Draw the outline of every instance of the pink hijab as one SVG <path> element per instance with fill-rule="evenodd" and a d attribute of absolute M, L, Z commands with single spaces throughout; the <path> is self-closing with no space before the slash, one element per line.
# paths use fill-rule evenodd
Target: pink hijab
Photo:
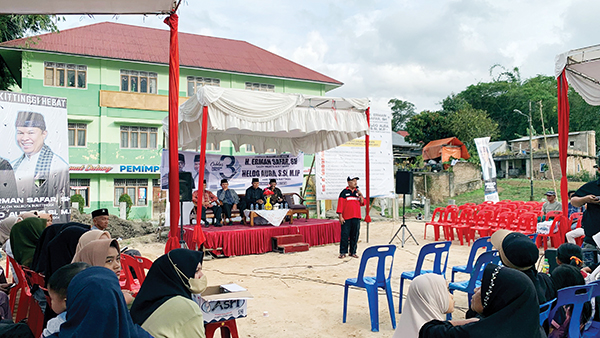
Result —
<path fill-rule="evenodd" d="M 85 246 L 93 241 L 99 240 L 102 239 L 111 239 L 110 233 L 106 231 L 103 231 L 95 229 L 93 230 L 88 231 L 81 236 L 78 242 L 75 253 L 75 257 L 77 257 L 77 255 Z M 72 262 L 76 262 L 74 257 Z"/>

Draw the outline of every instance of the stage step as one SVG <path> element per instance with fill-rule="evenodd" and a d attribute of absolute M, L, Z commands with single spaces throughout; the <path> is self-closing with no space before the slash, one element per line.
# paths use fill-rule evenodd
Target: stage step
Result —
<path fill-rule="evenodd" d="M 276 249 L 281 253 L 286 253 L 299 252 L 308 251 L 310 247 L 308 243 L 295 243 L 293 244 L 289 244 L 281 245 Z"/>
<path fill-rule="evenodd" d="M 302 234 L 293 234 L 291 235 L 286 235 L 276 236 L 272 237 L 272 242 L 274 251 L 278 246 L 297 243 L 303 243 L 304 239 Z"/>

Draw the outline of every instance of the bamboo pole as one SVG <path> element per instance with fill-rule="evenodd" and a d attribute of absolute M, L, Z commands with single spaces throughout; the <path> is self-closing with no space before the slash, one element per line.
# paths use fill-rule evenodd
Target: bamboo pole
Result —
<path fill-rule="evenodd" d="M 555 194 L 557 194 L 557 188 L 554 175 L 553 172 L 552 164 L 549 152 L 547 141 L 544 124 L 543 109 L 543 105 L 541 99 L 539 102 L 540 110 L 540 114 L 541 118 L 542 128 L 545 144 L 546 151 L 550 169 L 551 177 Z"/>

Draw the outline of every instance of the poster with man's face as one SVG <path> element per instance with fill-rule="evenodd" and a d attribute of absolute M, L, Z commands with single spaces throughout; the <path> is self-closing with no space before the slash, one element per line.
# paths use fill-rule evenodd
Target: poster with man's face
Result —
<path fill-rule="evenodd" d="M 52 214 L 57 222 L 65 222 L 69 220 L 70 193 L 69 182 L 67 104 L 66 99 L 53 97 L 0 91 L 0 136 L 3 142 L 0 148 L 0 220 L 12 215 L 17 215 L 21 212 L 35 210 Z"/>

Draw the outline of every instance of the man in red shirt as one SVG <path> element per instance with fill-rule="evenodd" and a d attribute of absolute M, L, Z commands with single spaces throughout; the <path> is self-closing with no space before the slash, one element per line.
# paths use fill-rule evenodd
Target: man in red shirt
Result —
<path fill-rule="evenodd" d="M 350 257 L 359 258 L 356 254 L 359 235 L 361 215 L 360 207 L 365 205 L 365 201 L 362 194 L 358 189 L 357 184 L 358 177 L 347 177 L 348 186 L 340 194 L 338 201 L 337 212 L 341 226 L 340 254 L 339 259 L 345 258 L 348 253 L 348 241 L 350 244 Z"/>
<path fill-rule="evenodd" d="M 212 209 L 216 222 L 215 227 L 220 227 L 223 225 L 221 223 L 222 211 L 221 207 L 222 203 L 214 194 L 206 189 L 206 180 L 204 180 L 203 185 L 203 193 L 201 215 L 201 219 L 204 223 L 206 227 L 209 227 L 209 224 L 206 219 L 206 209 Z M 192 200 L 197 207 L 198 197 L 199 190 L 197 190 L 193 193 Z"/>

